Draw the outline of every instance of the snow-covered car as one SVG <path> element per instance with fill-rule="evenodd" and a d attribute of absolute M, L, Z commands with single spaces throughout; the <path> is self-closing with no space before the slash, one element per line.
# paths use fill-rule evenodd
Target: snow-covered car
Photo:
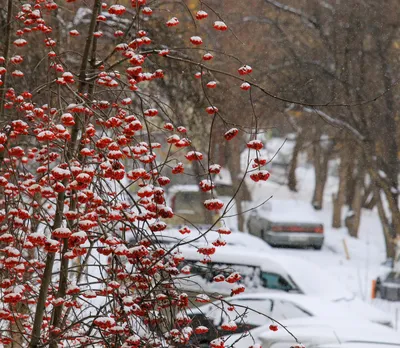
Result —
<path fill-rule="evenodd" d="M 355 342 L 335 343 L 331 344 L 313 345 L 308 348 L 398 348 L 400 347 L 400 343 L 396 343 L 392 342 L 393 343 L 382 342 L 376 341 L 372 342 L 368 342 L 358 341 L 360 342 Z"/>
<path fill-rule="evenodd" d="M 400 341 L 400 335 L 392 329 L 376 324 L 363 321 L 345 320 L 339 320 L 321 320 L 308 322 L 307 320 L 302 321 L 298 320 L 294 323 L 288 321 L 284 323 L 288 331 L 281 329 L 276 332 L 265 330 L 259 337 L 261 345 L 266 348 L 286 348 L 294 345 L 293 334 L 305 347 L 333 343 L 370 342 L 379 342 L 387 344 L 398 344 Z"/>
<path fill-rule="evenodd" d="M 207 219 L 206 214 L 211 214 L 211 219 L 213 223 L 219 218 L 219 214 L 212 212 L 207 212 L 203 204 L 204 199 L 203 194 L 206 198 L 212 198 L 209 192 L 200 192 L 199 185 L 187 184 L 189 185 L 173 185 L 168 189 L 166 197 L 167 205 L 173 209 L 174 217 L 168 221 L 169 226 L 176 226 L 186 224 L 188 220 L 191 224 L 198 225 L 207 225 Z M 213 197 L 217 196 L 216 190 L 213 190 Z"/>
<path fill-rule="evenodd" d="M 201 325 L 206 327 L 210 330 L 206 334 L 198 337 L 200 343 L 209 342 L 214 339 L 225 335 L 229 335 L 229 331 L 225 330 L 223 325 L 233 321 L 237 327 L 234 334 L 239 334 L 256 328 L 265 325 L 270 322 L 270 318 L 279 321 L 297 318 L 304 318 L 317 317 L 322 319 L 355 320 L 369 320 L 376 323 L 391 326 L 390 318 L 384 313 L 365 303 L 363 308 L 357 308 L 354 310 L 350 304 L 346 302 L 334 302 L 321 298 L 295 294 L 275 293 L 254 293 L 252 294 L 245 294 L 223 299 L 194 309 L 190 315 L 196 325 Z M 228 310 L 229 306 L 234 306 L 234 310 Z"/>
<path fill-rule="evenodd" d="M 210 243 L 222 236 L 215 230 L 210 230 L 205 226 L 196 226 L 197 229 L 190 227 L 190 233 L 186 234 L 187 233 L 182 234 L 179 228 L 170 228 L 153 235 L 154 240 L 160 243 L 165 244 L 172 245 L 176 244 L 194 246 L 194 247 Z M 255 251 L 263 252 L 273 252 L 273 248 L 267 243 L 261 239 L 248 233 L 242 232 L 232 229 L 230 234 L 224 235 L 223 239 L 228 247 L 233 246 L 235 247 L 250 248 Z"/>
<path fill-rule="evenodd" d="M 218 247 L 208 262 L 204 262 L 204 256 L 199 253 L 196 245 L 185 245 L 177 248 L 184 258 L 180 267 L 190 268 L 190 275 L 181 277 L 180 284 L 185 289 L 196 292 L 218 293 L 229 296 L 233 286 L 226 282 L 216 282 L 213 277 L 220 275 L 227 277 L 233 272 L 239 272 L 243 278 L 239 282 L 246 287 L 246 292 L 262 292 L 266 290 L 282 291 L 293 293 L 298 293 L 325 298 L 333 301 L 346 300 L 355 300 L 353 293 L 349 291 L 336 279 L 318 266 L 302 258 L 286 255 L 276 250 L 261 250 L 248 244 L 247 246 L 229 245 Z M 209 244 L 213 243 L 213 239 L 207 236 Z M 226 240 L 236 234 L 233 234 L 226 236 Z"/>
<path fill-rule="evenodd" d="M 300 343 L 306 347 L 317 347 L 330 344 L 367 343 L 379 342 L 379 344 L 390 345 L 394 344 L 398 345 L 400 341 L 400 337 L 399 333 L 390 328 L 361 319 L 354 320 L 352 317 L 346 318 L 330 318 L 311 317 L 307 318 L 296 318 L 279 322 L 285 327 L 279 326 L 277 331 L 273 331 L 269 329 L 269 324 L 257 328 L 248 332 L 240 333 L 223 338 L 226 346 L 235 342 L 235 348 L 247 348 L 255 344 L 259 344 L 264 348 L 286 348 L 294 346 L 300 346 Z M 378 348 L 372 345 L 368 348 Z"/>
<path fill-rule="evenodd" d="M 383 278 L 378 277 L 376 282 L 375 293 L 375 297 L 385 299 L 391 301 L 400 301 L 400 272 L 392 271 Z"/>
<path fill-rule="evenodd" d="M 304 202 L 293 200 L 278 200 L 272 199 L 256 209 L 251 211 L 247 221 L 247 228 L 250 233 L 261 238 L 273 246 L 302 247 L 312 247 L 316 249 L 321 249 L 324 241 L 324 226 L 322 221 L 316 214 L 311 205 Z"/>

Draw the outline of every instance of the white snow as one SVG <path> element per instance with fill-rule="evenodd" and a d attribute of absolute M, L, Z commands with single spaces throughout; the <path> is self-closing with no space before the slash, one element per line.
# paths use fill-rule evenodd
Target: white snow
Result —
<path fill-rule="evenodd" d="M 363 209 L 361 219 L 358 239 L 349 236 L 345 227 L 335 229 L 331 227 L 332 219 L 332 194 L 337 192 L 338 178 L 330 175 L 326 184 L 323 209 L 319 211 L 313 211 L 314 215 L 324 223 L 324 232 L 325 238 L 324 245 L 321 251 L 296 249 L 273 249 L 284 254 L 299 257 L 321 267 L 326 276 L 338 279 L 338 283 L 348 289 L 361 300 L 368 302 L 392 315 L 392 319 L 396 328 L 400 330 L 400 303 L 377 300 L 371 300 L 372 281 L 388 269 L 380 265 L 386 260 L 384 236 L 377 211 Z M 261 182 L 255 183 L 250 180 L 247 181 L 254 201 L 249 203 L 247 208 L 253 207 L 272 196 L 271 201 L 290 200 L 294 203 L 310 204 L 314 185 L 314 172 L 313 168 L 298 167 L 296 174 L 298 183 L 298 192 L 291 192 L 286 186 L 278 184 L 274 181 Z M 344 207 L 343 218 L 349 213 Z M 348 251 L 349 259 L 346 253 L 346 247 Z M 318 287 L 318 282 L 312 283 Z M 251 214 L 246 214 L 247 219 Z M 298 218 L 302 218 L 299 213 Z"/>

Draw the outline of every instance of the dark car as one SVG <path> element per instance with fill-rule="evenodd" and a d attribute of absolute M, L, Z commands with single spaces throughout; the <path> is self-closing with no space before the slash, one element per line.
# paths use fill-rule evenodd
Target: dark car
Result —
<path fill-rule="evenodd" d="M 400 301 L 400 272 L 396 272 L 392 271 L 386 277 L 382 278 L 377 277 L 375 292 L 376 290 L 375 297 L 391 301 Z"/>
<path fill-rule="evenodd" d="M 309 203 L 292 200 L 279 200 L 271 199 L 261 207 L 251 212 L 247 222 L 247 226 L 249 233 L 261 238 L 269 244 L 273 246 L 296 247 L 311 247 L 317 249 L 321 249 L 324 241 L 324 226 Z"/>

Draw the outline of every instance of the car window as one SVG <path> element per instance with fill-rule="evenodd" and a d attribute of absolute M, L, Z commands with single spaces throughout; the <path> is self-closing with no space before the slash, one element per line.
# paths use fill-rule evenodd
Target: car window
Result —
<path fill-rule="evenodd" d="M 260 268 L 255 266 L 245 265 L 232 264 L 222 263 L 211 263 L 211 268 L 212 278 L 216 276 L 221 274 L 227 277 L 233 272 L 237 272 L 243 277 L 239 281 L 240 284 L 244 284 L 248 288 L 257 288 L 262 286 L 260 275 Z"/>
<path fill-rule="evenodd" d="M 234 333 L 241 333 L 269 323 L 271 321 L 267 318 L 271 316 L 274 301 L 261 299 L 245 299 L 241 300 L 235 299 L 228 304 L 223 302 L 216 302 L 211 305 L 206 307 L 204 315 L 207 317 L 208 322 L 213 324 L 218 330 L 221 336 L 231 334 L 231 332 L 226 332 L 220 327 L 225 323 L 233 321 L 237 324 L 237 328 Z"/>
<path fill-rule="evenodd" d="M 261 277 L 263 284 L 265 288 L 273 289 L 286 291 L 297 290 L 296 287 L 287 280 L 280 275 L 278 274 L 267 272 L 261 272 Z"/>
<path fill-rule="evenodd" d="M 390 272 L 388 276 L 387 277 L 387 281 L 394 281 L 394 282 L 400 278 L 400 273 L 394 272 Z"/>
<path fill-rule="evenodd" d="M 196 275 L 208 281 L 211 281 L 212 279 L 211 265 L 209 263 L 205 264 L 198 261 L 194 261 L 186 260 L 179 264 L 178 269 L 180 270 L 185 266 L 190 266 L 190 269 L 191 275 Z"/>
<path fill-rule="evenodd" d="M 234 320 L 238 323 L 244 319 L 245 322 L 255 327 L 261 326 L 267 324 L 269 321 L 267 317 L 271 317 L 273 306 L 272 300 L 254 299 L 244 300 L 234 300 L 233 302 L 235 309 L 230 316 L 231 320 Z M 240 319 L 237 318 L 240 317 Z"/>
<path fill-rule="evenodd" d="M 272 317 L 277 320 L 296 318 L 308 317 L 312 316 L 310 313 L 291 302 L 282 300 L 275 300 L 272 312 Z"/>

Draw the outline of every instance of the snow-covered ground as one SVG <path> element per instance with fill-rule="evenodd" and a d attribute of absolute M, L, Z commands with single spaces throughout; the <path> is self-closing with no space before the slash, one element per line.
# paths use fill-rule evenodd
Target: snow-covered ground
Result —
<path fill-rule="evenodd" d="M 391 312 L 393 316 L 393 321 L 400 331 L 400 304 L 381 300 L 371 300 L 371 294 L 372 280 L 385 269 L 380 265 L 385 261 L 385 248 L 382 230 L 377 212 L 366 210 L 362 213 L 360 230 L 358 239 L 350 237 L 347 232 L 346 228 L 335 229 L 331 228 L 332 214 L 332 195 L 335 191 L 337 186 L 337 178 L 329 177 L 326 187 L 323 210 L 315 213 L 324 221 L 325 231 L 325 242 L 322 251 L 298 249 L 279 249 L 287 255 L 294 255 L 308 260 L 317 264 L 335 277 L 350 290 L 366 301 L 372 303 L 386 312 Z M 312 196 L 314 181 L 314 169 L 299 168 L 297 172 L 298 186 L 298 193 L 290 192 L 287 187 L 279 184 L 271 180 L 264 183 L 249 183 L 254 203 L 249 204 L 248 209 L 272 196 L 272 199 L 287 200 L 296 200 L 310 202 Z M 346 256 L 345 245 L 347 246 L 349 258 Z M 346 210 L 342 214 L 345 216 Z"/>

